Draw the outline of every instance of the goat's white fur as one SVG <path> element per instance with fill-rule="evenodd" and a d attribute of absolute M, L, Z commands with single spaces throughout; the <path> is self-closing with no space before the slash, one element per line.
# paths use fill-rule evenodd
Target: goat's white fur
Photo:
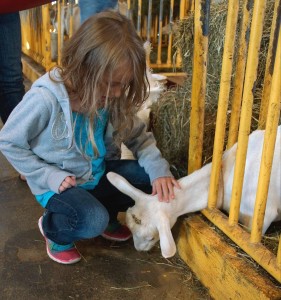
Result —
<path fill-rule="evenodd" d="M 169 203 L 159 202 L 157 196 L 153 196 L 146 194 L 135 188 L 122 177 L 115 173 L 111 172 L 107 174 L 109 181 L 121 191 L 129 196 L 135 201 L 135 205 L 127 210 L 126 219 L 127 224 L 132 232 L 134 241 L 135 248 L 140 251 L 146 251 L 152 248 L 155 243 L 160 239 L 161 252 L 164 257 L 170 257 L 174 255 L 176 251 L 176 246 L 171 231 L 171 229 L 180 215 L 201 210 L 206 208 L 207 204 L 209 185 L 211 170 L 211 164 L 208 164 L 197 171 L 179 180 L 181 189 L 175 188 L 175 199 Z M 264 131 L 258 130 L 250 134 L 247 154 L 243 189 L 240 208 L 239 222 L 250 228 L 253 214 L 262 152 L 264 136 Z M 281 150 L 280 146 L 281 134 L 281 125 L 278 128 L 269 188 L 267 205 L 265 213 L 263 228 L 263 233 L 267 230 L 271 223 L 281 219 Z M 232 187 L 237 143 L 232 148 L 225 152 L 223 156 L 222 163 L 223 184 L 220 185 L 218 199 L 218 207 L 229 212 Z"/>

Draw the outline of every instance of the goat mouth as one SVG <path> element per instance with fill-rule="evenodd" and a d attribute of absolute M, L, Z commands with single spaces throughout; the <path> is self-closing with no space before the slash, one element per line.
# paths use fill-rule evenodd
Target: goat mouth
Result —
<path fill-rule="evenodd" d="M 134 242 L 135 249 L 138 251 L 148 251 L 152 249 L 153 247 L 153 245 L 147 245 L 143 246 L 142 244 L 142 246 L 136 245 Z"/>

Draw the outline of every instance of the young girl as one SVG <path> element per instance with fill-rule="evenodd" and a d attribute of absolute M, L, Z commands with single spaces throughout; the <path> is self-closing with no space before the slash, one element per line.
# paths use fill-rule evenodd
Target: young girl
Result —
<path fill-rule="evenodd" d="M 45 212 L 38 222 L 39 228 L 46 241 L 47 253 L 52 260 L 64 264 L 73 264 L 82 258 L 73 243 L 78 240 L 92 238 L 99 235 L 112 240 L 123 241 L 132 237 L 129 229 L 117 221 L 117 213 L 135 204 L 132 200 L 115 189 L 107 180 L 105 174 L 110 170 L 122 175 L 135 186 L 146 192 L 158 193 L 159 201 L 171 201 L 174 197 L 173 189 L 180 186 L 170 172 L 168 163 L 162 158 L 151 133 L 146 132 L 146 126 L 134 115 L 146 98 L 148 84 L 146 74 L 146 58 L 142 43 L 131 22 L 125 17 L 116 12 L 108 11 L 93 16 L 86 21 L 67 43 L 62 53 L 61 66 L 54 69 L 37 80 L 26 94 L 21 102 L 15 109 L 0 133 L 0 149 L 18 172 L 24 175 L 31 190 L 40 204 L 45 208 Z M 122 141 L 134 154 L 138 160 L 116 160 Z"/>

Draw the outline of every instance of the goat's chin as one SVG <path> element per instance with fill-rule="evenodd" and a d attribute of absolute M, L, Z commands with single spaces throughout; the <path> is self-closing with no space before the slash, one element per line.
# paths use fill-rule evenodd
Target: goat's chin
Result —
<path fill-rule="evenodd" d="M 157 241 L 151 241 L 147 242 L 141 241 L 141 242 L 134 238 L 134 246 L 137 251 L 148 251 L 152 249 L 155 245 Z"/>

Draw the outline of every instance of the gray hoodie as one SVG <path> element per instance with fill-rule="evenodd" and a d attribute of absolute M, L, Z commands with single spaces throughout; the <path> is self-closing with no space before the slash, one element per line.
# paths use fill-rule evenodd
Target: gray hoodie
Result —
<path fill-rule="evenodd" d="M 72 113 L 70 108 L 69 97 L 63 82 L 55 82 L 51 80 L 48 73 L 34 82 L 31 88 L 25 95 L 23 99 L 13 111 L 6 123 L 0 132 L 0 149 L 9 161 L 18 172 L 26 176 L 29 187 L 34 195 L 39 195 L 49 191 L 59 193 L 58 188 L 66 176 L 75 176 L 78 184 L 93 180 L 91 159 L 81 152 L 75 141 L 73 133 L 73 128 Z M 152 133 L 146 132 L 146 125 L 136 117 L 134 121 L 134 126 L 132 138 L 126 144 L 138 160 L 139 164 L 144 167 L 145 171 L 149 174 L 151 182 L 157 178 L 165 176 L 172 177 L 167 161 L 162 157 L 160 152 L 156 146 L 155 140 Z M 112 137 L 112 130 L 107 130 L 106 140 L 105 143 L 107 147 L 107 159 L 120 159 L 120 147 L 114 145 Z M 52 78 L 60 79 L 59 73 L 57 69 L 51 72 Z"/>

